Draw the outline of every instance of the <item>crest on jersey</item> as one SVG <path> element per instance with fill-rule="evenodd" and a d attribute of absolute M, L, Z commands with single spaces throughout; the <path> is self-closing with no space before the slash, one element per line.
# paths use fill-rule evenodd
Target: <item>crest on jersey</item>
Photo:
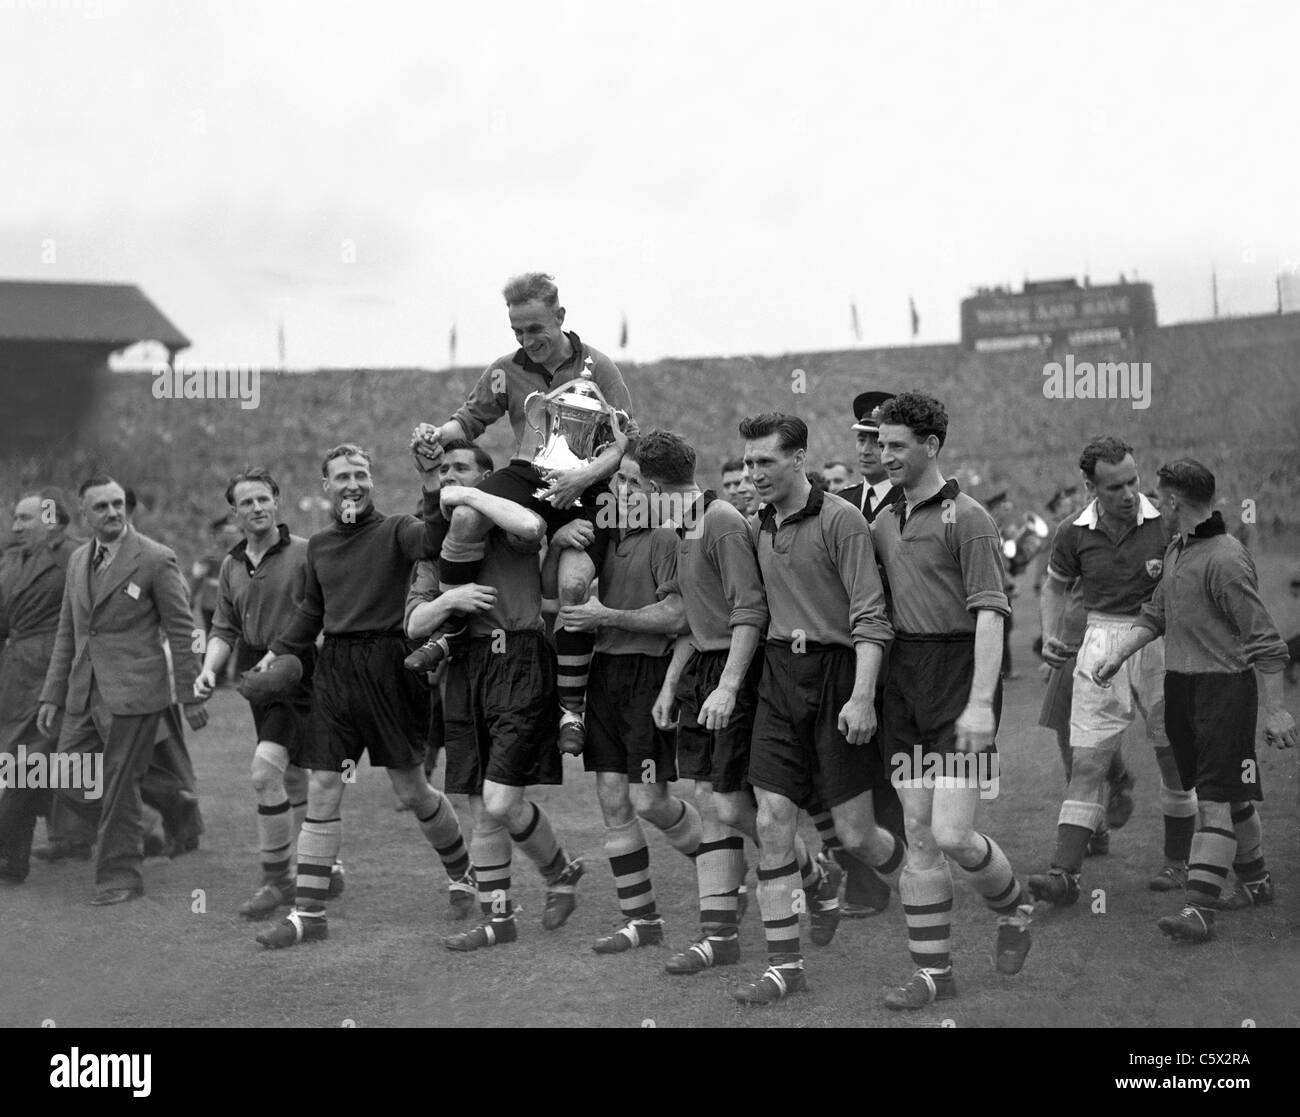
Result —
<path fill-rule="evenodd" d="M 1160 577 L 1163 569 L 1163 559 L 1148 559 L 1145 563 L 1146 571 L 1151 579 L 1156 579 Z"/>

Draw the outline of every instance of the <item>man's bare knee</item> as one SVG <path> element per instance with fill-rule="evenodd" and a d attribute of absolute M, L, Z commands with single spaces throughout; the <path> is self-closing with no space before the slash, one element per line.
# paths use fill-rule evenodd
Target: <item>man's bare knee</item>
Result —
<path fill-rule="evenodd" d="M 558 572 L 558 582 L 560 599 L 563 604 L 576 604 L 584 602 L 587 598 L 595 573 L 594 565 L 585 553 L 577 550 L 566 550 L 561 555 Z"/>
<path fill-rule="evenodd" d="M 631 782 L 627 788 L 632 807 L 637 816 L 657 826 L 672 825 L 676 820 L 677 811 L 672 810 L 671 798 L 666 784 Z"/>
<path fill-rule="evenodd" d="M 524 789 L 503 785 L 487 784 L 483 789 L 483 810 L 487 815 L 506 826 L 513 831 L 521 830 L 523 825 L 527 820 L 527 812 L 525 806 Z"/>
<path fill-rule="evenodd" d="M 252 763 L 250 772 L 252 787 L 256 795 L 261 796 L 277 790 L 283 790 L 285 781 L 281 771 L 261 757 L 255 756 Z"/>
<path fill-rule="evenodd" d="M 310 770 L 308 780 L 308 793 L 309 809 L 315 816 L 318 812 L 338 810 L 344 787 L 342 772 L 323 770 Z"/>
<path fill-rule="evenodd" d="M 627 779 L 615 773 L 602 773 L 597 773 L 597 796 L 606 827 L 615 827 L 627 825 L 635 818 Z"/>

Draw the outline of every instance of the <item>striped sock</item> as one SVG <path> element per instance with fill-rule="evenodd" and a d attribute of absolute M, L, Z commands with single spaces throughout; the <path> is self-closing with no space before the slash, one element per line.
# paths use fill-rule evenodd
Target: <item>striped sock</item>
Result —
<path fill-rule="evenodd" d="M 919 968 L 945 970 L 951 967 L 950 927 L 953 898 L 953 885 L 948 865 L 945 861 L 935 868 L 923 870 L 905 867 L 898 883 L 906 920 L 911 958 Z"/>
<path fill-rule="evenodd" d="M 656 919 L 656 901 L 649 870 L 650 856 L 644 833 L 636 817 L 623 826 L 605 828 L 604 850 L 614 876 L 621 913 L 625 919 Z"/>
<path fill-rule="evenodd" d="M 1237 842 L 1232 826 L 1232 814 L 1230 804 L 1202 800 L 1199 805 L 1200 824 L 1192 840 L 1188 865 L 1187 898 L 1193 906 L 1211 908 L 1220 896 L 1237 848 Z"/>
<path fill-rule="evenodd" d="M 1007 858 L 996 842 L 986 835 L 976 834 L 988 845 L 985 854 L 973 865 L 968 867 L 955 862 L 967 877 L 968 882 L 984 898 L 988 908 L 1001 915 L 1013 915 L 1021 900 L 1022 890 Z"/>
<path fill-rule="evenodd" d="M 560 706 L 566 711 L 581 713 L 585 708 L 585 699 L 588 676 L 596 635 L 590 632 L 578 632 L 563 628 L 557 628 L 554 634 L 557 663 L 556 685 Z"/>
<path fill-rule="evenodd" d="M 802 886 L 807 892 L 816 889 L 820 884 L 823 874 L 821 867 L 813 859 L 801 837 L 796 835 L 795 842 L 795 854 L 797 869 L 801 878 Z"/>
<path fill-rule="evenodd" d="M 871 865 L 872 870 L 881 878 L 892 887 L 896 885 L 904 862 L 906 850 L 904 843 L 898 836 L 888 831 L 882 830 L 888 837 L 892 843 L 891 852 L 883 862 Z"/>
<path fill-rule="evenodd" d="M 738 922 L 738 889 L 743 881 L 745 869 L 743 837 L 724 825 L 721 829 L 724 836 L 714 840 L 701 842 L 694 857 L 697 877 L 701 924 L 734 928 Z"/>
<path fill-rule="evenodd" d="M 1265 866 L 1262 850 L 1262 821 L 1253 803 L 1249 801 L 1233 805 L 1231 817 L 1237 845 L 1233 869 L 1240 880 L 1257 880 L 1265 874 Z"/>
<path fill-rule="evenodd" d="M 834 856 L 844 848 L 836 832 L 833 817 L 830 811 L 819 802 L 814 802 L 806 811 L 816 827 L 822 846 L 822 851 L 829 856 Z"/>
<path fill-rule="evenodd" d="M 455 811 L 448 798 L 436 789 L 429 788 L 435 799 L 434 808 L 428 815 L 417 817 L 420 828 L 440 858 L 449 878 L 454 881 L 463 878 L 469 869 L 470 859 Z"/>
<path fill-rule="evenodd" d="M 544 880 L 549 884 L 559 877 L 569 862 L 554 833 L 547 815 L 537 804 L 528 801 L 527 805 L 533 808 L 533 818 L 520 833 L 511 832 L 510 836 L 524 854 L 536 865 Z"/>
<path fill-rule="evenodd" d="M 512 847 L 510 836 L 502 824 L 483 814 L 473 831 L 470 844 L 481 911 L 486 918 L 507 919 L 513 915 L 513 906 L 510 898 Z"/>
<path fill-rule="evenodd" d="M 799 936 L 799 911 L 802 906 L 802 897 L 796 898 L 802 887 L 798 865 L 794 860 L 772 869 L 758 868 L 757 898 L 765 930 L 767 948 L 771 961 L 775 964 L 801 963 L 802 957 Z"/>
<path fill-rule="evenodd" d="M 298 840 L 297 892 L 296 909 L 300 914 L 321 917 L 325 914 L 331 872 L 341 846 L 342 836 L 341 816 L 326 819 L 305 818 Z"/>
<path fill-rule="evenodd" d="M 278 882 L 289 875 L 292 856 L 293 836 L 291 832 L 292 819 L 289 800 L 285 798 L 278 803 L 270 805 L 259 803 L 257 807 L 257 824 L 263 883 Z"/>
<path fill-rule="evenodd" d="M 702 822 L 697 807 L 684 800 L 671 800 L 680 804 L 681 812 L 677 821 L 667 828 L 657 827 L 672 847 L 689 858 L 695 857 L 702 843 Z"/>

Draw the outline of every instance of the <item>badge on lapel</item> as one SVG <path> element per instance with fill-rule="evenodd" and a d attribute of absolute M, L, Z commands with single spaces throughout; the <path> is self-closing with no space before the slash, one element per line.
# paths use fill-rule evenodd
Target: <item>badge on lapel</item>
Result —
<path fill-rule="evenodd" d="M 124 592 L 134 600 L 138 600 L 141 593 L 141 589 L 135 582 L 129 582 L 125 588 Z M 1148 569 L 1150 565 L 1148 562 Z"/>
<path fill-rule="evenodd" d="M 1163 559 L 1148 559 L 1145 563 L 1145 568 L 1150 578 L 1157 579 L 1161 576 L 1163 567 Z"/>

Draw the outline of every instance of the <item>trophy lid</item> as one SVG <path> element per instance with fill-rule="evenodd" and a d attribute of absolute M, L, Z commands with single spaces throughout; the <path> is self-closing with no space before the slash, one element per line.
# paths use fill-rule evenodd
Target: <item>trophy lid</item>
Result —
<path fill-rule="evenodd" d="M 604 411 L 604 402 L 588 370 L 584 367 L 581 378 L 576 378 L 554 399 L 565 406 L 594 411 Z"/>
<path fill-rule="evenodd" d="M 604 408 L 599 398 L 592 394 L 575 389 L 561 393 L 554 401 L 566 407 L 595 412 L 602 412 Z"/>

